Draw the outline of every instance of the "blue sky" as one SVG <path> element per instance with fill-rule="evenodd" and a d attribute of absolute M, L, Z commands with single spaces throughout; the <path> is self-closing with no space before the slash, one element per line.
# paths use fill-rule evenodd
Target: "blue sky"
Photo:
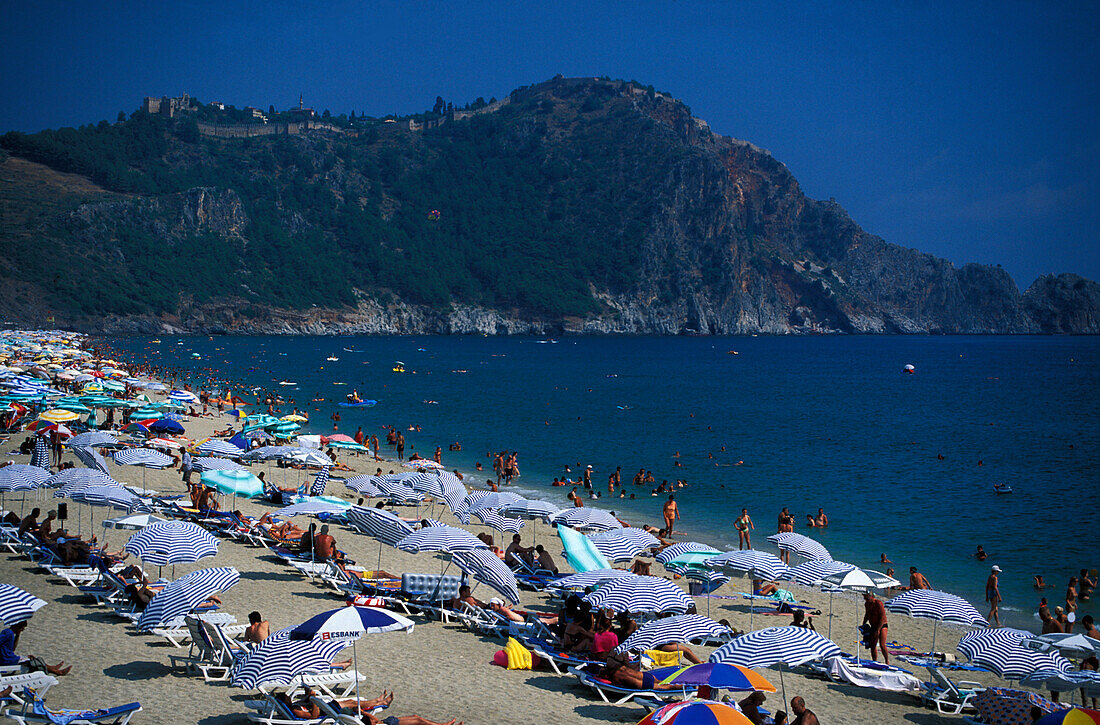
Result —
<path fill-rule="evenodd" d="M 135 110 L 143 96 L 189 92 L 204 101 L 289 108 L 302 91 L 316 109 L 381 115 L 426 110 L 438 94 L 460 104 L 554 76 L 602 75 L 643 81 L 680 98 L 720 133 L 752 141 L 786 163 L 810 197 L 837 199 L 869 233 L 961 263 L 1001 263 L 1024 288 L 1042 273 L 1072 271 L 1100 279 L 1100 123 L 1100 2 L 851 3 L 647 2 L 266 2 L 7 3 L 0 35 L 0 131 L 79 125 Z"/>

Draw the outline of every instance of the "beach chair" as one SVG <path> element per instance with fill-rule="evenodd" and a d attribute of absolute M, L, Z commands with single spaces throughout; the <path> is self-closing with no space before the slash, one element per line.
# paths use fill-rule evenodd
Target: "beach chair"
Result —
<path fill-rule="evenodd" d="M 0 699 L 0 715 L 5 714 L 10 708 L 20 709 L 26 704 L 26 690 L 34 691 L 41 697 L 45 696 L 50 687 L 57 684 L 57 679 L 51 675 L 39 672 L 23 673 L 18 672 L 19 666 L 15 666 L 16 672 L 0 676 L 0 691 L 12 687 L 11 693 L 6 697 Z"/>
<path fill-rule="evenodd" d="M 189 673 L 199 673 L 207 683 L 227 680 L 235 661 L 235 654 L 244 650 L 239 645 L 235 647 L 229 643 L 217 627 L 206 623 L 194 616 L 188 615 L 185 620 L 189 631 L 191 643 L 187 655 L 168 655 L 172 668 L 180 668 Z"/>
<path fill-rule="evenodd" d="M 325 720 L 330 720 L 341 725 L 366 725 L 366 721 L 357 713 L 345 712 L 334 702 L 322 697 L 315 696 L 310 700 L 316 704 Z M 385 708 L 376 708 L 370 712 L 372 715 L 383 710 Z"/>
<path fill-rule="evenodd" d="M 603 678 L 597 676 L 577 667 L 569 667 L 568 672 L 576 677 L 580 682 L 596 692 L 603 702 L 611 704 L 624 704 L 639 696 L 654 700 L 665 701 L 683 692 L 672 690 L 639 690 L 618 686 Z"/>
<path fill-rule="evenodd" d="M 939 713 L 955 715 L 961 714 L 965 711 L 973 711 L 977 709 L 974 700 L 985 688 L 981 683 L 968 681 L 954 682 L 943 673 L 939 668 L 932 666 L 927 667 L 933 682 L 924 683 L 924 688 L 920 691 L 919 695 L 923 704 L 935 707 Z"/>
<path fill-rule="evenodd" d="M 565 652 L 557 648 L 557 646 L 544 641 L 529 638 L 523 640 L 523 644 L 542 659 L 547 662 L 557 675 L 566 674 L 566 671 L 572 668 L 584 668 L 590 666 L 602 667 L 605 663 L 583 657 L 574 653 Z"/>
<path fill-rule="evenodd" d="M 256 687 L 261 693 L 275 692 L 283 689 L 293 696 L 299 691 L 308 687 L 318 691 L 327 697 L 340 699 L 353 696 L 356 685 L 366 681 L 366 677 L 360 672 L 353 670 L 334 670 L 329 672 L 304 674 L 297 675 L 286 684 L 261 683 Z"/>
<path fill-rule="evenodd" d="M 181 616 L 167 623 L 162 627 L 155 627 L 149 630 L 150 634 L 166 640 L 169 645 L 180 649 L 191 640 L 191 633 L 186 623 L 186 616 Z M 236 620 L 235 616 L 222 612 L 210 612 L 197 615 L 199 619 L 218 625 L 225 636 L 235 642 L 247 629 L 247 625 L 241 625 L 235 624 Z"/>
<path fill-rule="evenodd" d="M 27 700 L 19 711 L 9 710 L 6 715 L 20 725 L 51 723 L 70 725 L 127 725 L 134 714 L 142 710 L 140 703 L 136 702 L 110 708 L 94 710 L 52 709 L 47 708 L 40 697 L 31 690 L 25 689 Z"/>
<path fill-rule="evenodd" d="M 301 718 L 294 714 L 277 695 L 277 692 L 264 692 L 264 700 L 246 700 L 244 705 L 254 711 L 247 715 L 248 721 L 262 725 L 318 725 L 330 719 L 324 716 L 316 718 Z"/>

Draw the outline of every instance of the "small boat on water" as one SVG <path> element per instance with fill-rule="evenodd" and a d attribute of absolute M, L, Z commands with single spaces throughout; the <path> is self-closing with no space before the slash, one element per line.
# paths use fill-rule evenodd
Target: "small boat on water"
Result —
<path fill-rule="evenodd" d="M 1000 483 L 993 486 L 995 492 L 998 496 L 1001 495 L 1012 494 L 1014 489 L 1008 484 Z"/>
<path fill-rule="evenodd" d="M 402 373 L 406 371 L 405 369 L 404 362 L 398 361 L 393 364 L 392 371 L 395 373 Z"/>
<path fill-rule="evenodd" d="M 338 357 L 334 356 L 330 356 L 325 359 L 328 361 L 338 361 L 339 359 Z"/>

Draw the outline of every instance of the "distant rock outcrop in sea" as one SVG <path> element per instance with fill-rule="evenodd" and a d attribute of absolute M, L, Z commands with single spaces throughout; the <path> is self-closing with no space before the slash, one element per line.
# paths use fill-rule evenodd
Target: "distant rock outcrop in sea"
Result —
<path fill-rule="evenodd" d="M 60 325 L 107 332 L 544 334 L 1100 333 L 1100 286 L 1073 274 L 1040 277 L 1024 294 L 1001 267 L 953 263 L 867 234 L 834 202 L 808 199 L 784 164 L 751 143 L 715 134 L 680 101 L 635 82 L 558 78 L 459 109 L 439 101 L 431 111 L 400 119 L 334 117 L 292 133 L 210 135 L 212 124 L 251 124 L 254 118 L 196 102 L 171 117 L 139 111 L 120 123 L 2 137 L 0 201 L 0 277 L 11 292 L 0 300 L 0 316 L 30 326 L 52 315 Z"/>

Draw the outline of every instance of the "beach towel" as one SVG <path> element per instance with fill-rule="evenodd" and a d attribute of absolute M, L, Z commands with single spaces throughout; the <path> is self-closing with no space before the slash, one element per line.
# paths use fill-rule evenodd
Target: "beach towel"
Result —
<path fill-rule="evenodd" d="M 645 650 L 645 654 L 652 660 L 652 667 L 662 667 L 675 666 L 679 664 L 679 652 L 666 652 L 659 650 Z"/>
<path fill-rule="evenodd" d="M 992 725 L 1032 725 L 1033 721 L 1030 715 L 1031 706 L 1038 706 L 1046 713 L 1065 708 L 1041 696 L 1027 691 L 1004 688 L 989 688 L 979 693 L 974 701 L 983 721 Z"/>
<path fill-rule="evenodd" d="M 917 678 L 901 671 L 884 671 L 855 666 L 847 662 L 840 657 L 833 657 L 826 661 L 827 672 L 832 677 L 856 686 L 898 692 L 914 692 L 922 689 L 922 682 Z"/>

